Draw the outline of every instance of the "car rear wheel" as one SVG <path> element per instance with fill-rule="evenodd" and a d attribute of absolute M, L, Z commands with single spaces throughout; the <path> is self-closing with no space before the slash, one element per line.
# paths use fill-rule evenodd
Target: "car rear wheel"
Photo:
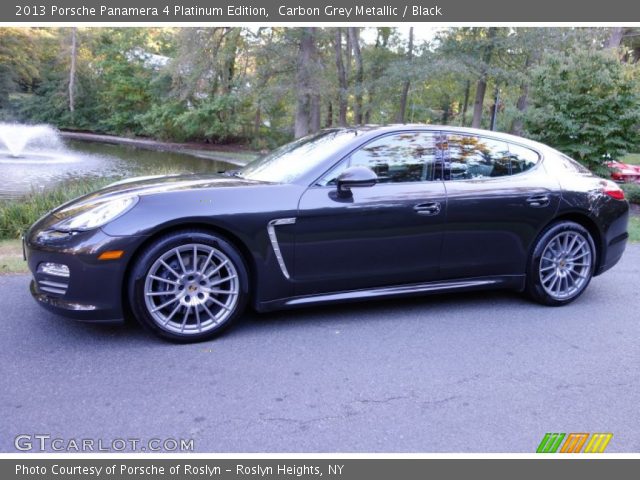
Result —
<path fill-rule="evenodd" d="M 577 223 L 569 221 L 563 221 L 554 224 L 547 228 L 540 236 L 535 245 L 529 261 L 527 276 L 527 292 L 531 298 L 540 303 L 553 306 L 563 305 L 571 302 L 580 296 L 588 285 L 593 275 L 596 257 L 595 246 L 591 235 L 587 229 Z"/>
<path fill-rule="evenodd" d="M 178 342 L 196 342 L 213 338 L 231 325 L 242 313 L 246 304 L 247 292 L 247 271 L 241 256 L 231 244 L 218 236 L 202 231 L 180 231 L 160 238 L 143 251 L 133 267 L 129 290 L 130 307 L 135 317 L 146 327 L 161 337 Z"/>

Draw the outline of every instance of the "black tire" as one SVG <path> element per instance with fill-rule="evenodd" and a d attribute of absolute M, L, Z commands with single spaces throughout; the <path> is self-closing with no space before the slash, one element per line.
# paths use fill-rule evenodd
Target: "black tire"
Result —
<path fill-rule="evenodd" d="M 580 224 L 570 221 L 559 221 L 546 228 L 539 236 L 534 245 L 528 261 L 526 283 L 526 292 L 530 298 L 539 303 L 551 306 L 560 306 L 565 305 L 575 300 L 584 292 L 591 280 L 595 269 L 597 253 L 593 239 L 589 231 Z M 569 249 L 555 248 L 562 246 L 564 240 L 574 238 L 579 242 L 584 239 L 584 247 L 581 242 Z M 562 293 L 552 294 L 556 288 L 561 288 L 563 280 L 568 287 Z M 582 245 L 579 255 L 570 256 L 570 252 Z M 573 288 L 569 288 L 569 282 L 568 278 L 575 282 Z M 556 283 L 552 285 L 555 279 Z"/>
<path fill-rule="evenodd" d="M 248 298 L 248 272 L 241 255 L 233 245 L 219 235 L 200 230 L 181 230 L 162 236 L 145 248 L 138 256 L 131 270 L 127 290 L 130 310 L 140 324 L 161 338 L 179 343 L 189 343 L 209 340 L 219 335 L 228 328 L 243 314 Z"/>

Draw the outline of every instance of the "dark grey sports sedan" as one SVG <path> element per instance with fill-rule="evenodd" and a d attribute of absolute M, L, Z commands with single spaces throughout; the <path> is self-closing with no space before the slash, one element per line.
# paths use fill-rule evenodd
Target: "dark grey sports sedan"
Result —
<path fill-rule="evenodd" d="M 184 343 L 212 338 L 238 319 L 248 303 L 259 311 L 354 300 L 494 288 L 524 291 L 533 299 L 546 305 L 564 305 L 579 297 L 592 279 L 618 263 L 627 242 L 628 205 L 618 185 L 595 176 L 567 156 L 542 144 L 495 132 L 439 126 L 404 125 L 326 130 L 284 146 L 240 170 L 219 175 L 198 175 L 143 178 L 117 183 L 58 207 L 34 224 L 25 237 L 26 256 L 34 278 L 30 287 L 35 300 L 53 311 L 88 321 L 110 321 L 130 315 L 160 337 Z"/>

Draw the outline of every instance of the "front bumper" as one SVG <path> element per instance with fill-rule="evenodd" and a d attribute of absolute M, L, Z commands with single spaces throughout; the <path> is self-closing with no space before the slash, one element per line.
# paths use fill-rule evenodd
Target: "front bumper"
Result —
<path fill-rule="evenodd" d="M 29 268 L 33 276 L 30 288 L 32 296 L 41 306 L 55 313 L 75 319 L 91 322 L 109 322 L 120 321 L 124 318 L 123 299 L 123 284 L 126 267 L 137 245 L 143 240 L 139 237 L 111 237 L 99 229 L 88 232 L 84 232 L 57 238 L 48 238 L 40 232 L 30 232 L 24 238 L 24 249 Z M 38 266 L 45 263 L 65 264 L 69 270 L 68 278 L 44 272 Z M 99 260 L 98 256 L 106 250 L 125 250 L 125 255 L 117 260 Z"/>

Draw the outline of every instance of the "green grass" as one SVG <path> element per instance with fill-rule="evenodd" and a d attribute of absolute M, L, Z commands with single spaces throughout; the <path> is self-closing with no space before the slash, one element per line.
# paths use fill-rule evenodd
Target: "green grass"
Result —
<path fill-rule="evenodd" d="M 39 192 L 35 191 L 19 199 L 0 202 L 0 239 L 18 239 L 24 231 L 39 218 L 47 212 L 67 201 L 94 191 L 107 185 L 116 180 L 113 178 L 97 178 L 66 182 L 52 189 Z"/>
<path fill-rule="evenodd" d="M 92 192 L 104 187 L 109 184 L 122 179 L 123 177 L 114 176 L 112 177 L 94 177 L 67 181 L 51 189 L 40 191 L 34 191 L 19 199 L 0 201 L 0 240 L 7 239 L 16 239 L 38 219 L 49 211 L 68 201 Z M 155 175 L 165 175 L 184 172 L 179 166 L 150 167 L 134 172 L 136 176 Z"/>
<path fill-rule="evenodd" d="M 2 240 L 0 243 L 0 275 L 14 273 L 24 273 L 28 272 L 27 263 L 23 260 L 21 242 L 20 240 Z"/>
<path fill-rule="evenodd" d="M 626 155 L 620 159 L 620 162 L 625 163 L 636 165 L 640 165 L 640 153 L 631 153 Z"/>

